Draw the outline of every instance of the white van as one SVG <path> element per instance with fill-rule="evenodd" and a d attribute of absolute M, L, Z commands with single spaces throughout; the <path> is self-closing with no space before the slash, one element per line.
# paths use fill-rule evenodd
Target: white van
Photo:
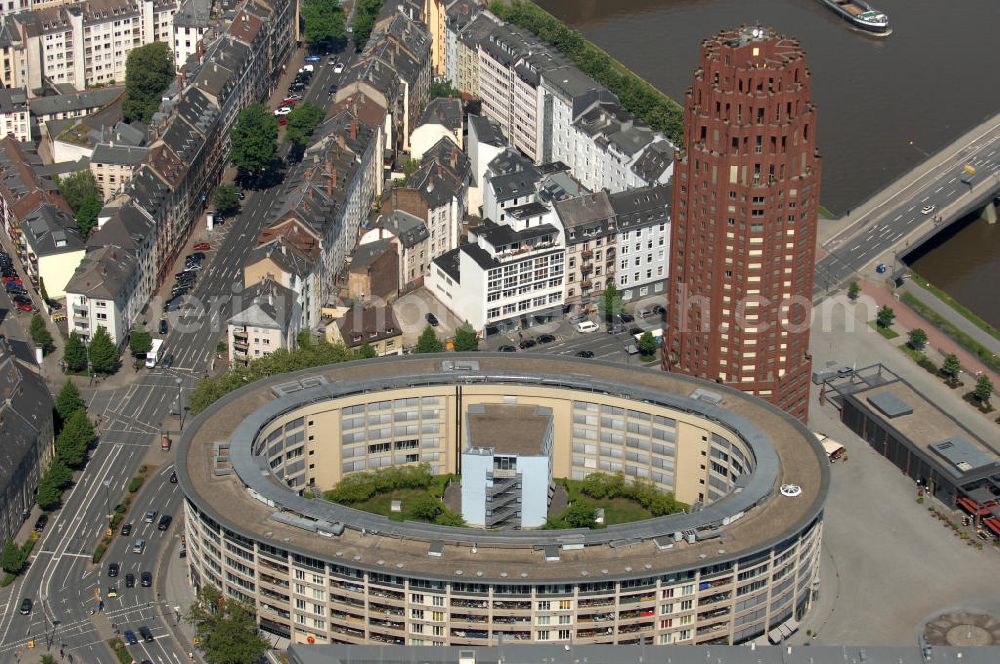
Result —
<path fill-rule="evenodd" d="M 576 324 L 576 328 L 578 332 L 585 333 L 595 332 L 595 331 L 599 330 L 599 326 L 595 323 L 591 321 L 587 320 Z"/>

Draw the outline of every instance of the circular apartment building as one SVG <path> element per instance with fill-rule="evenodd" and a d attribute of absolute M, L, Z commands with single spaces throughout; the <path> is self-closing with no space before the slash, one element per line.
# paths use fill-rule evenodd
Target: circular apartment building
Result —
<path fill-rule="evenodd" d="M 185 524 L 191 579 L 254 605 L 262 630 L 301 642 L 385 643 L 419 645 L 490 645 L 514 641 L 672 644 L 735 643 L 786 636 L 809 606 L 818 575 L 822 513 L 829 480 L 828 464 L 820 444 L 799 422 L 756 397 L 682 375 L 556 356 L 475 354 L 418 355 L 338 364 L 270 378 L 225 396 L 191 422 L 178 445 L 177 474 L 185 496 Z M 462 473 L 462 515 L 483 527 L 450 527 L 388 518 L 309 496 L 330 488 L 350 473 L 425 462 L 435 474 Z M 542 504 L 551 478 L 581 479 L 597 471 L 648 481 L 693 507 L 686 512 L 594 529 L 530 530 L 531 510 Z"/>

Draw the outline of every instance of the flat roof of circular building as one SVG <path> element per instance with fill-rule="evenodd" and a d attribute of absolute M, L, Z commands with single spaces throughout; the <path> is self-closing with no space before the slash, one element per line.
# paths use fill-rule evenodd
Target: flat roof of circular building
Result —
<path fill-rule="evenodd" d="M 503 583 L 570 582 L 608 580 L 679 570 L 741 557 L 776 544 L 803 529 L 822 512 L 829 484 L 829 465 L 820 443 L 800 422 L 760 399 L 726 387 L 683 375 L 589 360 L 539 354 L 449 353 L 366 360 L 325 366 L 263 379 L 222 397 L 189 423 L 178 445 L 177 474 L 184 493 L 200 509 L 224 527 L 286 550 L 373 571 L 438 580 Z M 354 394 L 441 384 L 507 384 L 604 394 L 688 412 L 735 431 L 753 450 L 756 468 L 739 479 L 736 490 L 700 510 L 596 529 L 496 531 L 397 521 L 323 500 L 304 498 L 275 479 L 264 459 L 252 455 L 252 443 L 263 426 L 276 417 L 309 405 Z M 214 471 L 219 442 L 228 446 L 232 473 L 219 475 Z M 794 483 L 803 489 L 796 498 L 782 497 L 779 487 Z M 696 533 L 697 541 L 673 543 L 677 532 Z M 720 401 L 691 398 L 698 389 L 721 396 Z M 282 386 L 298 382 L 302 385 L 278 398 Z"/>

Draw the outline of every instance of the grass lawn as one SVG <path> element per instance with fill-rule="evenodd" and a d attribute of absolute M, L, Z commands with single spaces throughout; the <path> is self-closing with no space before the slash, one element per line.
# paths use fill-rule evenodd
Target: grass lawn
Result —
<path fill-rule="evenodd" d="M 399 489 L 375 496 L 366 501 L 351 505 L 356 509 L 382 515 L 395 520 L 404 520 L 409 519 L 414 520 L 413 516 L 409 514 L 408 507 L 415 503 L 417 499 L 428 495 L 428 491 L 424 489 Z M 392 500 L 402 500 L 402 512 L 394 514 L 391 510 Z"/>
<path fill-rule="evenodd" d="M 828 209 L 821 205 L 820 204 L 818 211 L 820 216 L 825 219 L 836 219 L 835 215 Z"/>
<path fill-rule="evenodd" d="M 637 503 L 627 498 L 618 497 L 610 500 L 604 500 L 598 501 L 591 499 L 597 508 L 605 508 L 605 525 L 611 525 L 632 522 L 652 518 L 652 514 Z"/>
<path fill-rule="evenodd" d="M 890 328 L 885 328 L 878 326 L 877 321 L 873 320 L 869 322 L 869 326 L 876 331 L 885 338 L 889 340 L 899 337 L 899 334 Z"/>

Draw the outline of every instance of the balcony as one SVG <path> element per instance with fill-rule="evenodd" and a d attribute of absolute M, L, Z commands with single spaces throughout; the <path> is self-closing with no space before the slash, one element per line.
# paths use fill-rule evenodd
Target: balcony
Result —
<path fill-rule="evenodd" d="M 613 597 L 605 597 L 607 598 L 584 599 L 580 599 L 578 603 L 580 608 L 589 607 L 597 607 L 613 605 L 615 601 Z"/>
<path fill-rule="evenodd" d="M 246 330 L 239 328 L 234 328 L 233 333 L 234 339 L 240 339 L 244 340 L 244 341 L 248 339 L 248 334 Z"/>
<path fill-rule="evenodd" d="M 586 279 L 582 281 L 581 280 L 580 285 L 581 289 L 590 289 L 593 285 L 593 281 L 589 279 Z"/>
<path fill-rule="evenodd" d="M 85 310 L 78 309 L 74 307 L 72 313 L 72 317 L 75 319 L 88 320 L 88 312 Z"/>
<path fill-rule="evenodd" d="M 580 267 L 581 274 L 588 274 L 592 272 L 595 267 L 591 264 L 582 264 Z"/>
<path fill-rule="evenodd" d="M 591 249 L 585 249 L 581 251 L 581 256 L 586 259 L 586 258 L 590 258 L 594 253 L 595 252 Z"/>

